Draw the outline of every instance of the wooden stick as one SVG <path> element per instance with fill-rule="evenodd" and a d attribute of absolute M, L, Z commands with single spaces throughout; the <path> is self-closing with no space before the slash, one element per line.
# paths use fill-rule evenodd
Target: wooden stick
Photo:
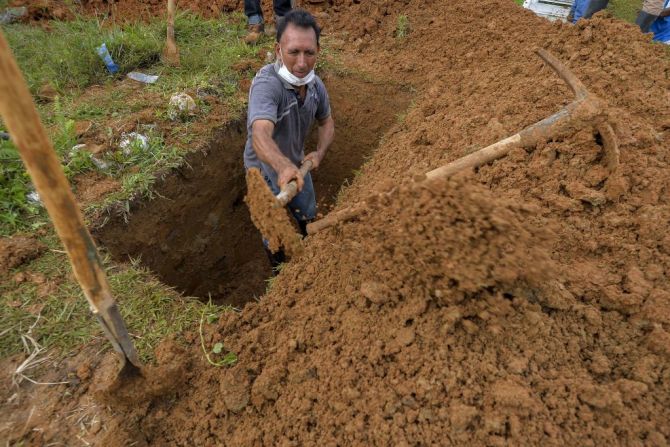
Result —
<path fill-rule="evenodd" d="M 606 106 L 600 99 L 590 94 L 580 80 L 556 58 L 545 50 L 539 49 L 535 52 L 562 78 L 575 94 L 576 99 L 558 112 L 524 129 L 516 134 L 426 173 L 426 181 L 448 178 L 459 172 L 481 166 L 504 156 L 515 148 L 533 146 L 561 135 L 568 134 L 587 125 L 596 125 L 603 138 L 608 168 L 611 172 L 617 168 L 619 163 L 619 152 L 617 139 L 610 125 L 604 121 Z M 307 225 L 307 234 L 313 234 L 340 222 L 351 220 L 364 213 L 367 209 L 364 202 L 358 206 L 345 208 Z"/>
<path fill-rule="evenodd" d="M 76 278 L 81 286 L 94 314 L 99 317 L 104 329 L 115 349 L 133 364 L 139 366 L 139 361 L 137 355 L 111 293 L 101 261 L 93 241 L 85 225 L 81 214 L 59 161 L 43 126 L 26 83 L 17 65 L 3 33 L 0 31 L 0 115 L 4 121 L 41 199 L 67 252 Z"/>
<path fill-rule="evenodd" d="M 174 28 L 176 9 L 176 0 L 168 0 L 167 13 L 167 36 L 164 51 L 164 59 L 167 64 L 174 66 L 180 66 L 180 57 L 178 48 L 175 37 Z"/>

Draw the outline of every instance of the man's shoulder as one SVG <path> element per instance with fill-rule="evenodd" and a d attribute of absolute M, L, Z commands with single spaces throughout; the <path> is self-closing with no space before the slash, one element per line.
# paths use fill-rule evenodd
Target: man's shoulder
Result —
<path fill-rule="evenodd" d="M 274 69 L 274 64 L 268 64 L 259 69 L 254 78 L 254 82 L 268 82 L 272 84 L 272 85 L 276 85 L 281 86 L 281 81 L 276 74 L 275 67 Z"/>
<path fill-rule="evenodd" d="M 314 83 L 315 89 L 319 95 L 323 96 L 323 95 L 327 94 L 327 90 L 325 84 L 321 78 L 317 75 L 316 75 L 314 79 Z"/>

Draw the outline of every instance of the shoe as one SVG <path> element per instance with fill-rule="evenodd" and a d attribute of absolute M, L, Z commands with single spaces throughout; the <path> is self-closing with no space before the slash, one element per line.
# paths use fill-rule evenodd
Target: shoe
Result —
<path fill-rule="evenodd" d="M 261 22 L 260 24 L 250 25 L 248 27 L 248 32 L 244 39 L 245 43 L 249 45 L 256 45 L 264 32 L 264 26 Z"/>

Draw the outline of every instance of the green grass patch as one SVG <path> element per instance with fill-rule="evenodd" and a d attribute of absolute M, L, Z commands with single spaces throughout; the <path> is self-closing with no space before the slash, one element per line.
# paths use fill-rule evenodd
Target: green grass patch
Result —
<path fill-rule="evenodd" d="M 120 119 L 147 108 L 155 109 L 157 120 L 167 120 L 165 113 L 170 96 L 174 93 L 188 90 L 218 96 L 228 109 L 228 117 L 243 113 L 244 103 L 240 99 L 238 83 L 241 76 L 253 76 L 253 73 L 238 73 L 232 67 L 241 60 L 255 58 L 259 48 L 246 45 L 241 38 L 245 32 L 244 15 L 235 14 L 208 21 L 186 11 L 176 17 L 175 30 L 182 62 L 177 68 L 163 65 L 159 58 L 164 43 L 165 25 L 163 21 L 108 27 L 94 19 L 82 18 L 67 22 L 50 21 L 51 31 L 22 24 L 13 24 L 3 28 L 31 90 L 35 93 L 46 83 L 53 85 L 61 95 L 55 102 L 38 105 L 43 121 L 50 131 L 52 141 L 68 178 L 96 169 L 119 181 L 123 188 L 88 208 L 93 210 L 140 196 L 151 196 L 151 188 L 158 175 L 180 165 L 189 148 L 189 123 L 177 122 L 169 127 L 179 130 L 184 149 L 165 144 L 166 135 L 150 128 L 140 131 L 149 138 L 147 147 L 133 147 L 125 151 L 115 148 L 100 157 L 103 167 L 95 163 L 88 152 L 71 150 L 78 143 L 74 130 L 75 122 L 82 119 L 104 122 L 110 119 Z M 27 199 L 32 187 L 14 147 L 10 143 L 2 142 L 0 148 L 0 236 L 40 226 L 46 219 L 40 207 Z M 157 83 L 146 87 L 148 99 L 120 87 L 114 81 L 133 70 L 160 75 Z M 110 75 L 94 49 L 104 42 L 121 70 L 118 75 Z M 93 84 L 103 84 L 101 94 L 82 96 L 83 89 Z M 109 126 L 105 131 L 112 142 L 122 138 Z M 207 106 L 194 95 L 202 115 L 208 112 Z M 156 94 L 163 98 L 162 103 L 155 103 Z"/>
<path fill-rule="evenodd" d="M 118 27 L 105 28 L 96 20 L 79 18 L 68 22 L 54 21 L 50 22 L 51 31 L 24 24 L 13 24 L 2 28 L 6 36 L 30 88 L 35 94 L 43 84 L 49 83 L 61 92 L 68 88 L 83 88 L 91 84 L 103 82 L 110 76 L 102 61 L 96 52 L 96 48 L 105 42 L 114 60 L 119 66 L 122 74 L 135 69 L 151 66 L 158 61 L 163 42 L 163 28 L 159 22 L 127 25 L 122 28 Z"/>
<path fill-rule="evenodd" d="M 24 268 L 28 279 L 18 284 L 10 280 L 0 284 L 0 358 L 23 351 L 22 335 L 28 334 L 47 350 L 65 354 L 90 341 L 104 336 L 97 321 L 90 312 L 87 302 L 77 283 L 69 278 L 70 266 L 55 235 L 44 239 L 51 250 Z M 153 350 L 160 341 L 170 335 L 197 330 L 202 314 L 217 315 L 230 309 L 190 298 L 185 298 L 158 281 L 137 263 L 132 265 L 116 266 L 105 260 L 110 286 L 142 360 L 147 362 L 153 358 Z M 43 290 L 48 287 L 48 294 Z"/>
<path fill-rule="evenodd" d="M 397 17 L 396 24 L 395 37 L 399 39 L 405 39 L 410 31 L 410 27 L 409 20 L 407 15 L 402 14 Z"/>
<path fill-rule="evenodd" d="M 640 10 L 642 6 L 642 0 L 610 0 L 608 5 L 608 9 L 613 15 L 613 16 L 631 23 L 634 23 Z"/>

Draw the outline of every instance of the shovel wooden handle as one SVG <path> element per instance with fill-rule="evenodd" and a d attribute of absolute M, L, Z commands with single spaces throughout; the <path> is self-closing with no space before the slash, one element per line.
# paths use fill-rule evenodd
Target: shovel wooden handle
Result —
<path fill-rule="evenodd" d="M 297 195 L 298 191 L 297 184 L 296 180 L 292 180 L 284 186 L 276 197 L 279 206 L 285 206 L 289 202 Z M 304 178 L 307 173 L 312 169 L 313 165 L 311 161 L 307 159 L 302 165 L 299 170 L 301 177 Z"/>
<path fill-rule="evenodd" d="M 170 45 L 176 46 L 174 30 L 175 15 L 176 9 L 176 0 L 168 0 L 167 5 L 167 40 Z"/>
<path fill-rule="evenodd" d="M 84 223 L 82 216 L 56 154 L 43 126 L 26 83 L 18 67 L 3 33 L 0 31 L 0 114 L 17 148 L 36 189 L 68 254 L 75 276 L 81 286 L 93 312 L 102 319 L 105 330 L 117 351 L 122 348 L 126 358 L 138 365 L 136 354 L 112 296 L 101 261 L 93 241 Z"/>

